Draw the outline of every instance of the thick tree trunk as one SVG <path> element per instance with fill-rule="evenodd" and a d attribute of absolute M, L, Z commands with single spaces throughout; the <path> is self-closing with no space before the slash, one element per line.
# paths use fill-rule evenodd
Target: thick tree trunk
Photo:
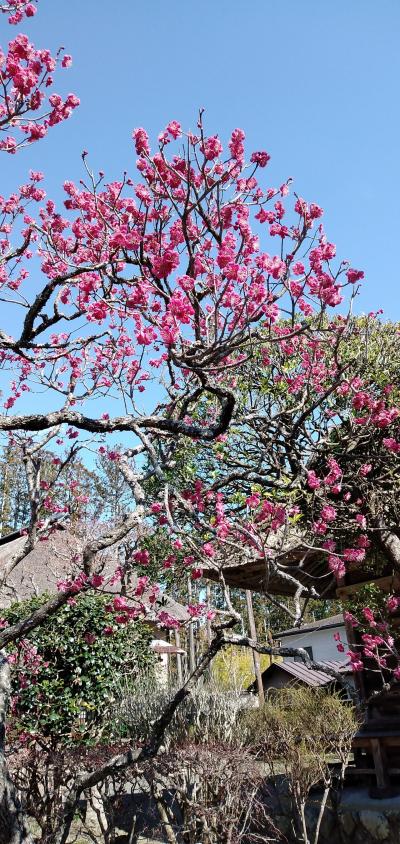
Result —
<path fill-rule="evenodd" d="M 384 515 L 381 512 L 379 494 L 376 492 L 372 492 L 369 498 L 369 518 L 372 526 L 375 530 L 376 534 L 376 541 L 387 559 L 391 561 L 396 571 L 400 573 L 400 537 L 387 526 Z"/>
<path fill-rule="evenodd" d="M 33 844 L 33 840 L 27 826 L 15 788 L 9 776 L 5 755 L 5 733 L 7 712 L 10 694 L 9 666 L 6 654 L 0 650 L 0 844 Z"/>
<path fill-rule="evenodd" d="M 381 520 L 377 520 L 377 525 L 380 529 L 379 544 L 386 555 L 391 561 L 398 572 L 400 571 L 400 540 L 398 536 L 391 531 L 386 529 L 383 525 Z"/>
<path fill-rule="evenodd" d="M 9 777 L 6 765 L 2 764 L 0 771 L 0 844 L 33 844 L 33 840 L 30 833 L 26 822 L 14 787 Z"/>

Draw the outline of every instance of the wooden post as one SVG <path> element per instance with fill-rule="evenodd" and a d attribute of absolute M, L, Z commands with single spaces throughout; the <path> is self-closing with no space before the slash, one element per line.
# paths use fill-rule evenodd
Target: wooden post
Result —
<path fill-rule="evenodd" d="M 386 790 L 390 788 L 390 779 L 387 770 L 387 761 L 385 751 L 383 746 L 378 738 L 371 738 L 370 743 L 372 751 L 374 764 L 376 775 L 377 792 L 384 795 Z"/>
<path fill-rule="evenodd" d="M 211 624 L 211 620 L 207 617 L 206 624 L 206 632 L 207 644 L 208 648 L 211 644 L 212 636 Z M 211 607 L 211 588 L 209 583 L 207 583 L 206 588 L 206 601 L 207 611 L 209 611 Z"/>
<path fill-rule="evenodd" d="M 265 700 L 260 663 L 260 655 L 254 650 L 252 651 L 253 657 L 253 661 L 258 693 L 259 701 L 261 706 L 264 704 Z M 254 616 L 252 600 L 252 594 L 250 590 L 246 590 L 246 600 L 249 623 L 250 635 L 252 639 L 257 640 L 257 635 Z"/>
<path fill-rule="evenodd" d="M 182 656 L 181 652 L 176 654 L 177 666 L 177 680 L 180 688 L 183 684 L 183 679 L 182 660 Z M 175 630 L 175 643 L 177 648 L 181 649 L 181 642 L 179 630 Z"/>
<path fill-rule="evenodd" d="M 188 631 L 189 655 L 189 674 L 192 674 L 195 669 L 196 665 L 195 650 L 194 627 L 193 622 L 190 621 Z M 192 600 L 192 581 L 189 575 L 187 583 L 188 593 L 188 603 L 191 604 Z"/>

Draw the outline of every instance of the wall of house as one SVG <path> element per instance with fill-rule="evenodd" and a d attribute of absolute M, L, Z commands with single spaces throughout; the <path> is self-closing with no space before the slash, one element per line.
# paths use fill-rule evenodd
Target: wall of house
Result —
<path fill-rule="evenodd" d="M 169 665 L 169 655 L 165 653 L 161 654 L 156 654 L 157 663 L 156 670 L 156 675 L 157 681 L 160 686 L 164 687 L 168 685 L 168 681 L 169 673 L 168 669 Z"/>
<path fill-rule="evenodd" d="M 348 647 L 344 624 L 333 628 L 316 630 L 312 630 L 303 633 L 300 631 L 289 636 L 282 638 L 281 642 L 282 646 L 293 647 L 304 647 L 311 646 L 313 651 L 313 658 L 318 661 L 332 661 L 345 662 L 348 658 L 346 654 Z M 338 642 L 334 640 L 334 634 L 339 632 L 345 651 L 340 653 L 337 649 Z"/>

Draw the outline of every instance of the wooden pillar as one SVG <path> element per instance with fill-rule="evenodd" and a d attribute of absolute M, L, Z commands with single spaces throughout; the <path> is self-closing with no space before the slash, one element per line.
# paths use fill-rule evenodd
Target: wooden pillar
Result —
<path fill-rule="evenodd" d="M 195 649 L 194 626 L 193 622 L 190 621 L 188 631 L 188 640 L 189 652 L 188 656 L 189 660 L 189 674 L 192 674 L 196 666 Z M 189 575 L 187 583 L 188 595 L 188 603 L 191 604 L 192 602 L 192 581 Z"/>
<path fill-rule="evenodd" d="M 180 688 L 183 684 L 182 656 L 181 653 L 176 653 L 177 677 L 178 685 Z M 175 633 L 175 643 L 177 648 L 181 649 L 181 644 L 180 633 L 176 628 Z"/>
<path fill-rule="evenodd" d="M 207 644 L 208 648 L 211 644 L 212 636 L 211 624 L 211 620 L 207 617 L 206 624 L 206 632 Z M 209 611 L 211 607 L 211 588 L 209 583 L 207 583 L 206 588 L 206 601 L 207 611 Z"/>
<path fill-rule="evenodd" d="M 254 650 L 252 651 L 253 657 L 253 661 L 258 693 L 259 701 L 261 707 L 264 703 L 265 699 L 262 678 L 260 663 L 260 655 Z M 250 635 L 252 639 L 257 640 L 257 633 L 255 623 L 252 600 L 252 594 L 250 590 L 246 590 L 246 600 L 249 623 Z"/>

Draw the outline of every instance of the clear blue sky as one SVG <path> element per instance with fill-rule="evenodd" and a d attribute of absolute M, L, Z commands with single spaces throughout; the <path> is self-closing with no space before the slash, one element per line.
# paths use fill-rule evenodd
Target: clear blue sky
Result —
<path fill-rule="evenodd" d="M 143 125 L 153 137 L 172 117 L 188 128 L 195 128 L 197 107 L 205 106 L 208 129 L 225 137 L 238 125 L 246 131 L 249 149 L 266 148 L 273 157 L 269 166 L 271 185 L 293 176 L 297 193 L 324 206 L 326 231 L 338 247 L 338 254 L 365 270 L 366 282 L 357 310 L 384 308 L 387 318 L 399 318 L 397 245 L 400 222 L 399 158 L 400 0 L 168 0 L 63 0 L 40 0 L 38 16 L 21 27 L 39 47 L 64 45 L 75 61 L 72 69 L 59 74 L 56 91 L 73 91 L 81 97 L 81 107 L 68 122 L 52 130 L 47 139 L 6 161 L 7 169 L 1 192 L 13 187 L 30 167 L 46 171 L 48 193 L 57 198 L 62 180 L 81 178 L 80 151 L 88 148 L 92 166 L 105 171 L 107 180 L 117 179 L 125 168 L 134 173 L 135 156 L 131 139 L 132 127 Z M 3 26 L 3 36 L 11 37 L 15 29 Z"/>

